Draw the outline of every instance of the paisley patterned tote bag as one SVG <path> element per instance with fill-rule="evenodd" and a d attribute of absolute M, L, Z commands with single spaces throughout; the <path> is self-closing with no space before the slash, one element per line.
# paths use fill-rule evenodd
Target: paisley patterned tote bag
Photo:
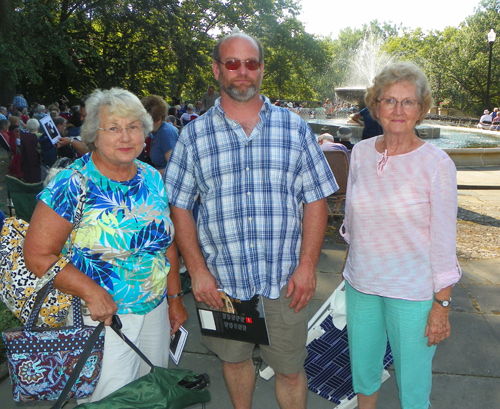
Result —
<path fill-rule="evenodd" d="M 35 306 L 26 326 L 21 328 L 14 328 L 6 331 L 2 334 L 6 349 L 14 402 L 27 402 L 41 400 L 58 400 L 58 404 L 52 407 L 58 407 L 67 398 L 85 398 L 92 394 L 99 379 L 102 362 L 105 332 L 103 322 L 98 327 L 84 326 L 81 310 L 81 300 L 77 297 L 73 297 L 72 303 L 73 309 L 73 326 L 68 326 L 56 328 L 46 328 L 37 327 L 35 323 L 44 297 L 52 282 L 50 282 L 47 287 L 41 290 L 35 302 Z"/>

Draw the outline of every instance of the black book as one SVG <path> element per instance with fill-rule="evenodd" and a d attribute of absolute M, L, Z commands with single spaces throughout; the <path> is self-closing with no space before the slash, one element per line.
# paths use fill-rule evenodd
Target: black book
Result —
<path fill-rule="evenodd" d="M 266 345 L 270 344 L 262 299 L 259 295 L 256 295 L 249 300 L 245 301 L 239 300 L 229 296 L 224 292 L 220 290 L 219 292 L 224 303 L 223 309 L 217 309 L 210 307 L 204 303 L 196 302 L 197 311 L 202 335 L 210 336 Z"/>

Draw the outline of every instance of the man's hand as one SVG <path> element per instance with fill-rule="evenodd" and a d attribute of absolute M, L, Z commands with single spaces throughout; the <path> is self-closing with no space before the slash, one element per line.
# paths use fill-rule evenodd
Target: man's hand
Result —
<path fill-rule="evenodd" d="M 192 290 L 196 300 L 204 303 L 213 308 L 219 309 L 223 307 L 223 303 L 218 291 L 218 284 L 208 269 L 199 244 L 195 222 L 191 211 L 173 206 L 171 206 L 172 219 L 176 228 L 176 243 L 182 254 L 191 277 L 192 281 Z"/>
<path fill-rule="evenodd" d="M 192 282 L 192 290 L 196 300 L 204 303 L 213 308 L 219 309 L 223 307 L 223 303 L 218 290 L 218 285 L 215 279 L 210 272 L 208 270 L 201 272 L 201 271 L 195 274 L 191 274 Z"/>
<path fill-rule="evenodd" d="M 295 312 L 298 312 L 306 306 L 314 295 L 316 284 L 316 268 L 320 254 L 326 229 L 328 213 L 326 199 L 327 198 L 304 204 L 303 227 L 303 234 L 299 265 L 289 279 L 286 297 L 290 297 L 293 294 L 292 300 L 290 304 L 290 308 L 295 308 Z"/>
<path fill-rule="evenodd" d="M 292 300 L 290 304 L 290 308 L 295 308 L 295 312 L 298 312 L 306 306 L 314 295 L 316 286 L 316 272 L 303 267 L 299 264 L 299 265 L 290 278 L 288 285 L 286 296 L 288 298 L 293 294 Z"/>

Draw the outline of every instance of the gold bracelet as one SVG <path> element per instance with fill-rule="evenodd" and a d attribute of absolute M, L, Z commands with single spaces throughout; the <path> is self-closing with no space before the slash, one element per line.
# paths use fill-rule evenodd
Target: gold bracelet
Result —
<path fill-rule="evenodd" d="M 174 295 L 167 295 L 167 299 L 172 299 L 180 297 L 184 295 L 184 292 L 181 290 L 180 292 Z"/>

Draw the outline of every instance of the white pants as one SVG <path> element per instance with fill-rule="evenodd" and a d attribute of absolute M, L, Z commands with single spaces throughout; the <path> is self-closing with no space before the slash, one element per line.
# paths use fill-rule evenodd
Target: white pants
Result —
<path fill-rule="evenodd" d="M 148 373 L 150 368 L 111 328 L 106 327 L 106 332 L 104 346 L 104 353 L 100 378 L 93 394 L 88 398 L 77 400 L 78 404 L 93 402 L 100 400 L 125 385 Z M 144 315 L 130 314 L 119 315 L 122 325 L 122 333 L 134 343 L 155 366 L 168 368 L 170 336 L 170 325 L 168 315 L 168 304 L 166 299 L 152 311 Z M 84 324 L 95 326 L 99 323 L 94 321 L 88 316 L 84 316 Z"/>

